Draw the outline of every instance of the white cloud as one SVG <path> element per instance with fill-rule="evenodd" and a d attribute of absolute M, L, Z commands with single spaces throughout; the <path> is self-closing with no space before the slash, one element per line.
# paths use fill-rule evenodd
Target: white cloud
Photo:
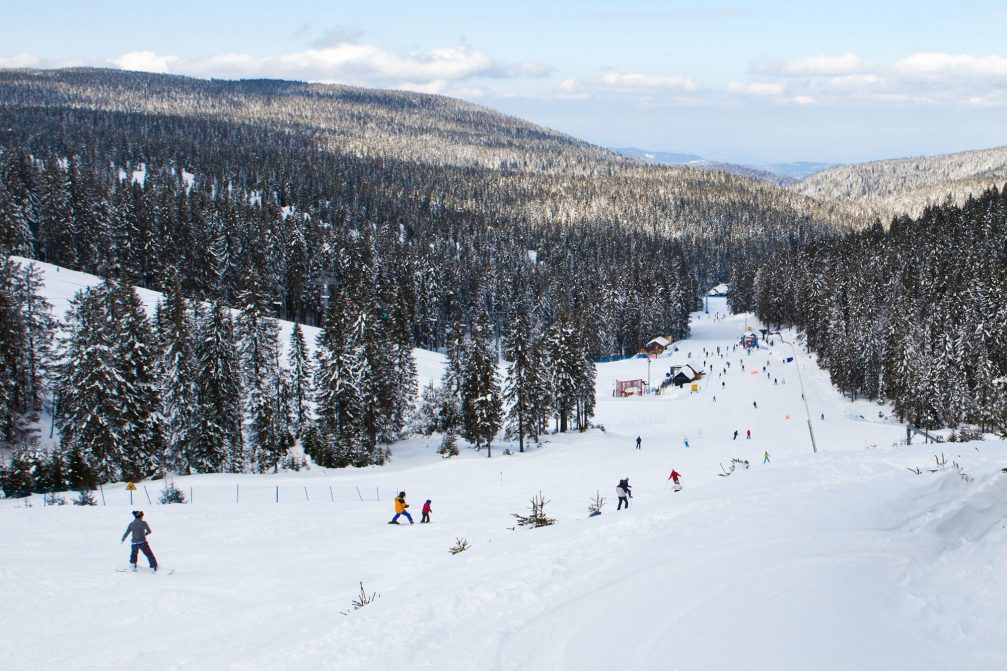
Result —
<path fill-rule="evenodd" d="M 536 63 L 500 63 L 466 44 L 401 55 L 392 53 L 371 45 L 344 43 L 274 56 L 259 57 L 244 53 L 224 53 L 200 59 L 185 59 L 144 51 L 125 54 L 112 62 L 125 69 L 215 77 L 272 77 L 376 86 L 390 86 L 406 81 L 418 90 L 444 90 L 440 81 L 455 81 L 473 78 L 539 78 L 549 73 L 549 67 Z"/>
<path fill-rule="evenodd" d="M 997 55 L 979 57 L 961 54 L 956 55 L 934 52 L 923 52 L 913 54 L 896 62 L 892 70 L 900 77 L 911 82 L 946 86 L 953 86 L 967 84 L 1007 85 L 1007 58 Z"/>
<path fill-rule="evenodd" d="M 163 55 L 158 55 L 151 51 L 139 51 L 125 53 L 112 62 L 122 69 L 158 73 L 167 73 L 171 72 L 171 65 L 179 60 L 177 56 Z"/>
<path fill-rule="evenodd" d="M 784 93 L 785 87 L 783 83 L 777 82 L 755 82 L 751 83 L 735 82 L 730 82 L 727 87 L 728 92 L 736 94 L 755 96 L 778 96 Z"/>
<path fill-rule="evenodd" d="M 812 97 L 804 95 L 797 95 L 790 99 L 794 104 L 801 105 L 809 105 L 813 104 L 817 101 Z"/>
<path fill-rule="evenodd" d="M 691 92 L 699 89 L 693 80 L 677 76 L 663 76 L 632 74 L 606 73 L 601 79 L 602 84 L 610 87 L 635 90 L 658 89 L 666 89 Z"/>
<path fill-rule="evenodd" d="M 556 90 L 556 97 L 561 99 L 572 100 L 585 100 L 591 98 L 591 94 L 575 79 L 566 79 L 561 81 Z"/>
<path fill-rule="evenodd" d="M 31 54 L 23 53 L 10 56 L 0 56 L 0 67 L 7 68 L 28 68 L 39 67 L 42 63 L 41 59 Z"/>
<path fill-rule="evenodd" d="M 838 56 L 817 56 L 801 59 L 786 61 L 769 61 L 757 64 L 754 70 L 761 74 L 791 77 L 838 76 L 866 72 L 872 70 L 872 65 L 852 52 Z"/>

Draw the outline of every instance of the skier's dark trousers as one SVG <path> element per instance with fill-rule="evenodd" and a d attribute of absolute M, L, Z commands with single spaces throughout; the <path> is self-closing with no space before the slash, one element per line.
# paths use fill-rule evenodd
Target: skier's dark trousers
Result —
<path fill-rule="evenodd" d="M 143 552 L 149 563 L 151 569 L 157 571 L 157 561 L 145 538 L 152 532 L 148 524 L 142 519 L 143 515 L 143 511 L 133 511 L 134 519 L 128 526 L 122 538 L 123 543 L 127 536 L 132 535 L 130 562 L 131 568 L 136 569 L 138 556 L 138 552 Z"/>

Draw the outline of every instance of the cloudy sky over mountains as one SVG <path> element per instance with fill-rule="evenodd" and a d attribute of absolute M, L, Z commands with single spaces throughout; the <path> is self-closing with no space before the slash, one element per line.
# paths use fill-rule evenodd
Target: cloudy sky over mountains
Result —
<path fill-rule="evenodd" d="M 212 3 L 178 0 L 168 3 L 59 2 L 23 3 L 5 10 L 6 19 L 0 26 L 0 67 L 53 67 L 87 65 L 207 77 L 272 77 L 440 93 L 474 101 L 605 145 L 692 152 L 714 159 L 754 162 L 782 160 L 852 161 L 943 152 L 1007 144 L 1007 53 L 1002 36 L 1007 28 L 1007 5 L 990 1 L 876 3 L 852 0 L 827 9 L 810 2 L 707 4 L 696 2 L 509 2 L 487 7 L 459 1 L 420 2 L 314 3 L 309 1 Z"/>

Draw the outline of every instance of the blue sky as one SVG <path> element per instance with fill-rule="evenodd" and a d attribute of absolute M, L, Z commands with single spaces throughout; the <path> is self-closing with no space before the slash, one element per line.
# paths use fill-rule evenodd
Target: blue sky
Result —
<path fill-rule="evenodd" d="M 844 2 L 840 3 L 792 2 L 511 1 L 482 5 L 469 1 L 255 2 L 71 2 L 61 0 L 5 6 L 0 27 L 0 67 L 91 65 L 210 77 L 274 77 L 424 91 L 463 98 L 603 145 L 690 152 L 714 159 L 753 163 L 800 160 L 849 162 L 1007 145 L 1007 3 L 986 1 Z"/>

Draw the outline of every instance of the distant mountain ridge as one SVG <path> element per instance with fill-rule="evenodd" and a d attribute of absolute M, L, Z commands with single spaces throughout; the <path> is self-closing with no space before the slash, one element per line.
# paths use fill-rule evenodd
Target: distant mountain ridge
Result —
<path fill-rule="evenodd" d="M 817 172 L 833 166 L 834 164 L 822 162 L 787 162 L 762 165 L 751 165 L 709 160 L 697 154 L 646 150 L 633 147 L 609 148 L 615 152 L 651 164 L 685 166 L 695 169 L 724 172 L 784 186 L 805 178 Z"/>
<path fill-rule="evenodd" d="M 917 216 L 929 205 L 942 203 L 949 198 L 960 206 L 970 195 L 977 196 L 990 187 L 1002 188 L 1007 180 L 1007 146 L 960 152 L 942 155 L 895 159 L 833 167 L 814 174 L 790 186 L 790 190 L 824 201 L 853 203 L 870 215 L 885 219 L 902 214 Z"/>

